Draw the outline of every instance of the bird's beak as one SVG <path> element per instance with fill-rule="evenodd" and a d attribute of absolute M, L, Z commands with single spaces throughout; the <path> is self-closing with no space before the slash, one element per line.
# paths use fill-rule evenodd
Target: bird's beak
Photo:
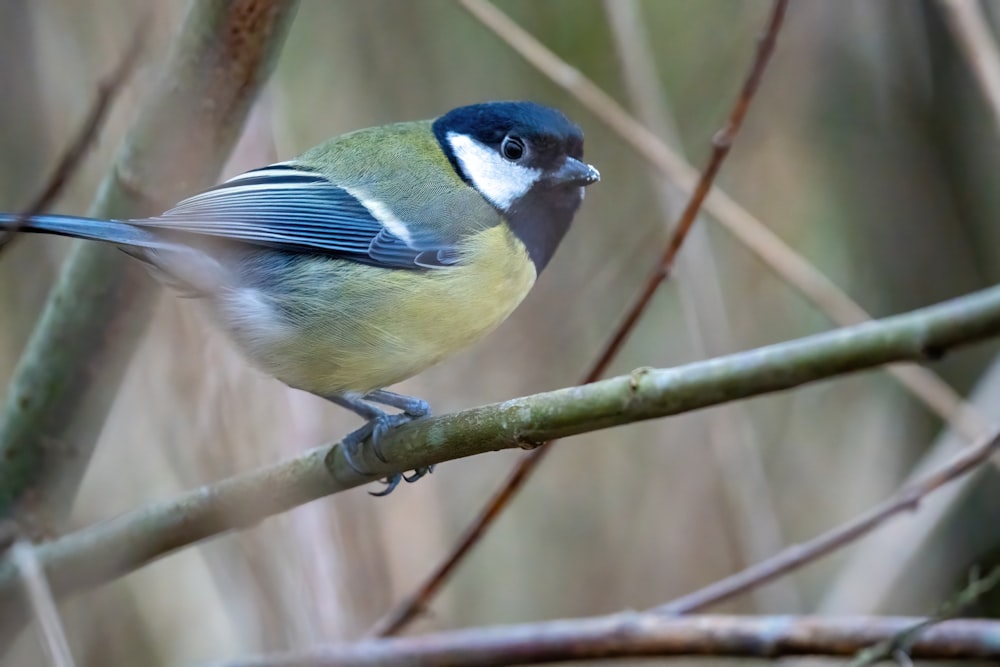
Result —
<path fill-rule="evenodd" d="M 553 181 L 561 185 L 586 186 L 594 183 L 600 180 L 600 174 L 594 167 L 581 161 L 571 157 L 567 157 L 564 163 L 553 175 Z"/>

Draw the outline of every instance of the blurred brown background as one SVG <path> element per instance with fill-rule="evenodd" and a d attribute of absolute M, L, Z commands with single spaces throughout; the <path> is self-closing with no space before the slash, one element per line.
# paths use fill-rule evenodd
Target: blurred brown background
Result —
<path fill-rule="evenodd" d="M 890 494 L 937 438 L 943 425 L 884 373 L 873 373 L 712 411 L 588 435 L 560 445 L 414 631 L 575 616 L 649 607 L 708 583 L 785 544 L 806 539 Z M 900 312 L 994 283 L 1000 273 L 998 132 L 934 3 L 915 0 L 796 0 L 771 67 L 719 184 L 877 316 Z M 586 130 L 588 159 L 602 172 L 562 248 L 525 304 L 490 338 L 400 387 L 430 400 L 438 414 L 573 383 L 581 375 L 651 266 L 667 234 L 660 189 L 646 164 L 594 116 L 558 89 L 450 0 L 303 0 L 276 74 L 256 109 L 226 174 L 292 156 L 326 137 L 363 126 L 436 115 L 454 106 L 487 99 L 528 98 L 559 107 Z M 254 528 L 169 557 L 107 588 L 75 598 L 62 608 L 78 664 L 177 664 L 357 637 L 429 572 L 519 455 L 507 451 L 443 465 L 429 478 L 378 500 L 359 490 L 313 503 Z M 111 417 L 74 514 L 78 526 L 334 439 L 356 423 L 338 409 L 250 370 L 206 324 L 193 303 L 165 294 Z M 31 199 L 81 120 L 98 81 L 114 65 L 135 23 L 137 7 L 123 0 L 6 0 L 0 4 L 0 210 L 16 210 Z M 661 292 L 613 370 L 674 364 L 826 330 L 830 321 L 707 219 L 678 278 Z M 889 540 L 866 565 L 842 553 L 729 606 L 728 610 L 931 613 L 962 584 L 972 563 L 990 565 L 1000 553 L 1000 489 L 992 469 L 945 510 L 942 524 L 919 543 Z M 646 85 L 674 116 L 680 138 L 695 164 L 700 164 L 737 91 L 770 5 L 767 0 L 639 2 L 663 95 Z M 629 107 L 632 103 L 606 6 L 597 0 L 505 0 L 498 6 Z M 0 378 L 9 377 L 68 241 L 25 237 L 0 262 Z M 57 210 L 83 213 L 163 55 L 185 3 L 160 0 L 145 59 Z M 965 394 L 988 370 L 996 346 L 985 345 L 953 355 L 933 367 Z M 723 312 L 702 313 L 701 334 L 693 334 L 683 290 L 718 283 Z M 34 635 L 26 633 L 8 664 L 23 664 L 38 651 Z M 902 574 L 899 583 L 879 592 L 876 564 Z M 998 610 L 996 597 L 975 612 Z"/>

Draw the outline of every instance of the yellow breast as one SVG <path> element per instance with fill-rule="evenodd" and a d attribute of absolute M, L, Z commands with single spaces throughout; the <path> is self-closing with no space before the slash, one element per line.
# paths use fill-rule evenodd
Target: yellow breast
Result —
<path fill-rule="evenodd" d="M 537 273 L 523 246 L 505 224 L 482 230 L 463 243 L 463 261 L 458 266 L 422 271 L 389 269 L 318 257 L 298 279 L 299 288 L 288 290 L 280 303 L 267 304 L 268 297 L 260 292 L 238 295 L 241 304 L 230 304 L 226 312 L 246 311 L 246 302 L 255 300 L 258 311 L 276 307 L 285 314 L 284 318 L 257 318 L 266 325 L 255 326 L 246 319 L 230 329 L 250 357 L 267 372 L 294 387 L 325 396 L 352 392 L 363 393 L 404 380 L 487 334 L 504 321 L 529 292 Z M 329 280 L 330 262 L 336 262 L 337 280 Z"/>

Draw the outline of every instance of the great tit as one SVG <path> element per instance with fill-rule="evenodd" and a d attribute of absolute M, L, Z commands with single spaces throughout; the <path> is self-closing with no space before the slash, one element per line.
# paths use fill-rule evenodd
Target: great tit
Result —
<path fill-rule="evenodd" d="M 362 416 L 368 422 L 343 440 L 346 461 L 357 470 L 360 447 L 370 438 L 374 453 L 384 461 L 378 440 L 395 425 L 430 414 L 427 402 L 383 389 L 417 373 L 496 328 L 524 298 L 561 241 L 584 197 L 584 187 L 600 180 L 598 170 L 582 161 L 583 133 L 559 111 L 531 102 L 487 102 L 454 109 L 435 119 L 363 129 L 333 138 L 294 159 L 247 172 L 188 199 L 157 217 L 129 220 L 105 220 L 63 215 L 38 215 L 22 221 L 17 214 L 0 214 L 0 227 L 109 242 L 145 263 L 159 280 L 185 294 L 204 298 L 217 321 L 253 364 L 290 386 L 324 397 Z M 394 475 L 381 495 L 391 492 L 402 476 Z M 400 413 L 388 414 L 374 404 L 397 408 Z M 418 470 L 406 480 L 413 481 L 428 471 Z"/>

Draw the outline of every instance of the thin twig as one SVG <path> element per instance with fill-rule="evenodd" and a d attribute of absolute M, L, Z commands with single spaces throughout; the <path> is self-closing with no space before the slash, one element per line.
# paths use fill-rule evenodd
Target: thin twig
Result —
<path fill-rule="evenodd" d="M 960 46 L 963 53 L 993 116 L 996 130 L 1000 131 L 1000 51 L 991 32 L 988 19 L 983 13 L 977 0 L 938 0 L 938 4 L 942 10 L 954 37 Z"/>
<path fill-rule="evenodd" d="M 652 611 L 668 614 L 684 614 L 697 611 L 731 598 L 777 577 L 782 576 L 855 541 L 873 530 L 895 515 L 916 509 L 923 498 L 944 485 L 970 472 L 989 459 L 1000 447 L 1000 432 L 995 432 L 974 445 L 964 449 L 947 464 L 919 480 L 904 486 L 890 498 L 863 514 L 807 542 L 791 546 L 772 557 L 657 608 Z"/>
<path fill-rule="evenodd" d="M 533 66 L 574 97 L 663 175 L 685 192 L 692 193 L 700 175 L 695 169 L 598 86 L 558 56 L 494 6 L 483 0 L 459 0 L 460 4 L 485 26 Z M 841 327 L 871 320 L 870 315 L 826 276 L 716 185 L 703 205 L 707 212 L 780 278 L 803 295 Z M 971 442 L 989 430 L 988 421 L 964 403 L 960 395 L 930 370 L 911 366 L 893 366 L 886 370 L 909 391 Z"/>
<path fill-rule="evenodd" d="M 152 20 L 152 11 L 147 8 L 137 22 L 129 42 L 112 71 L 97 83 L 96 95 L 82 124 L 73 139 L 66 148 L 42 191 L 23 211 L 17 219 L 0 232 L 0 255 L 12 241 L 17 233 L 31 217 L 47 210 L 56 200 L 78 170 L 91 146 L 95 143 L 115 101 L 133 72 L 143 50 Z"/>
<path fill-rule="evenodd" d="M 638 295 L 583 378 L 581 383 L 593 382 L 603 376 L 648 307 L 657 289 L 671 274 L 677 256 L 741 127 L 773 51 L 787 7 L 787 0 L 775 0 L 770 16 L 744 83 L 725 124 L 713 138 L 711 155 L 661 255 Z M 430 600 L 441 588 L 458 566 L 477 544 L 539 465 L 555 442 L 548 442 L 521 457 L 513 469 L 460 537 L 449 553 L 415 591 L 375 624 L 368 635 L 386 637 L 396 633 L 426 610 Z M 478 16 L 480 11 L 502 16 L 496 8 L 484 0 L 460 0 L 467 9 Z"/>
<path fill-rule="evenodd" d="M 667 245 L 653 271 L 634 302 L 594 364 L 588 376 L 598 377 L 603 374 L 618 353 L 646 309 L 660 284 L 670 276 L 678 253 L 707 196 L 741 126 L 771 56 L 787 7 L 787 0 L 775 0 L 764 34 L 759 41 L 756 54 L 738 97 L 724 127 L 716 133 L 712 140 L 713 149 L 707 164 L 698 181 Z"/>
<path fill-rule="evenodd" d="M 986 468 L 981 469 L 934 495 L 934 499 L 923 503 L 919 515 L 885 528 L 866 538 L 852 549 L 826 587 L 821 600 L 817 602 L 815 612 L 828 614 L 849 613 L 874 613 L 883 608 L 890 596 L 907 587 L 907 583 L 917 577 L 914 568 L 930 548 L 931 541 L 952 514 L 951 509 L 962 502 L 992 471 Z M 949 429 L 940 434 L 928 450 L 913 467 L 903 484 L 919 479 L 943 464 L 967 445 L 960 435 Z M 985 411 L 994 410 L 1000 402 L 1000 357 L 996 357 L 980 378 L 969 397 L 970 403 Z M 922 589 L 934 588 L 935 584 L 922 577 Z"/>
<path fill-rule="evenodd" d="M 53 667 L 73 667 L 74 662 L 54 598 L 36 554 L 34 545 L 24 540 L 18 540 L 10 548 L 10 557 L 18 569 L 28 601 L 38 625 L 42 638 L 43 647 Z"/>
<path fill-rule="evenodd" d="M 649 614 L 623 613 L 610 616 L 461 630 L 414 637 L 362 641 L 281 654 L 253 656 L 216 663 L 213 667 L 392 667 L 410 665 L 485 667 L 636 657 L 731 657 L 769 659 L 797 655 L 848 657 L 865 647 L 896 635 L 925 619 L 901 617 L 702 616 L 670 618 Z M 925 630 L 910 648 L 910 654 L 917 659 L 1000 660 L 1000 621 L 970 619 L 947 621 Z"/>
<path fill-rule="evenodd" d="M 904 665 L 910 658 L 911 647 L 920 635 L 926 632 L 928 628 L 957 617 L 982 597 L 996 588 L 1000 582 L 1000 567 L 995 567 L 987 577 L 980 577 L 977 569 L 973 572 L 968 586 L 953 599 L 946 602 L 934 615 L 915 624 L 903 631 L 858 653 L 848 667 L 870 667 L 884 660 L 893 659 Z"/>
<path fill-rule="evenodd" d="M 692 423 L 703 425 L 700 434 L 709 445 L 719 474 L 727 512 L 733 519 L 733 530 L 742 562 L 755 562 L 771 556 L 787 544 L 775 506 L 772 485 L 768 482 L 756 428 L 744 404 L 729 404 L 698 416 Z M 619 57 L 624 86 L 636 117 L 684 157 L 684 148 L 671 111 L 669 97 L 661 82 L 640 0 L 604 0 L 604 9 L 615 50 Z M 710 358 L 736 349 L 731 334 L 732 330 L 708 227 L 700 220 L 692 228 L 677 261 L 675 287 L 688 333 L 688 342 L 693 358 Z M 754 591 L 755 610 L 761 613 L 799 614 L 802 604 L 795 581 L 782 579 Z M 672 183 L 657 172 L 651 171 L 649 176 L 655 190 L 664 221 L 668 223 L 677 218 L 687 198 Z"/>

